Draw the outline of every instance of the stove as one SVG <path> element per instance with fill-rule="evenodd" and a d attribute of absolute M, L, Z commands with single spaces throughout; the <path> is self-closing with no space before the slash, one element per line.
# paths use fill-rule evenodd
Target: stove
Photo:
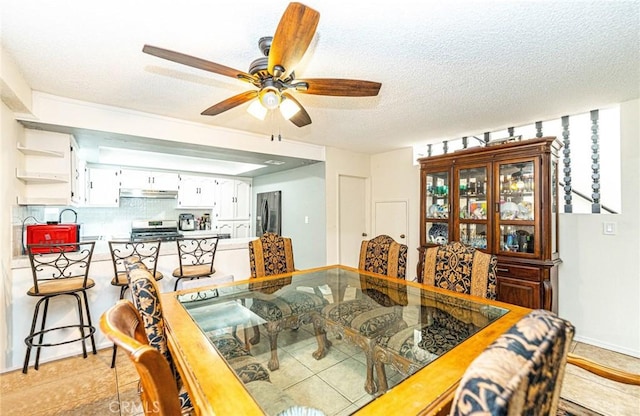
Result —
<path fill-rule="evenodd" d="M 178 222 L 174 220 L 141 220 L 137 221 L 133 221 L 131 227 L 131 241 L 137 241 L 158 240 L 165 241 L 176 241 L 177 238 L 183 237 L 183 234 L 178 233 Z"/>

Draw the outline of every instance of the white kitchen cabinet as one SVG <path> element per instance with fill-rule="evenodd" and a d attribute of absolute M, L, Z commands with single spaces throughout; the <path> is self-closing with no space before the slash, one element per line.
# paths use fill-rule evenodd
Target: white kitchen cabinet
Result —
<path fill-rule="evenodd" d="M 215 232 L 218 234 L 229 234 L 231 238 L 245 238 L 251 236 L 250 221 L 218 221 L 215 226 Z"/>
<path fill-rule="evenodd" d="M 102 166 L 97 165 L 95 166 L 87 166 L 85 170 L 86 185 L 85 198 L 85 206 L 92 206 L 112 207 L 119 206 L 119 192 L 120 188 L 119 173 L 119 169 L 114 167 Z"/>
<path fill-rule="evenodd" d="M 139 189 L 154 190 L 177 191 L 179 187 L 179 176 L 177 173 L 169 172 L 153 171 L 130 169 L 122 169 L 120 172 L 120 187 L 124 189 Z"/>
<path fill-rule="evenodd" d="M 243 180 L 227 178 L 217 178 L 217 198 L 218 204 L 214 212 L 214 214 L 218 220 L 239 220 L 237 219 L 247 220 L 250 218 L 251 204 L 251 182 L 247 180 Z"/>
<path fill-rule="evenodd" d="M 75 205 L 81 205 L 84 203 L 85 181 L 84 174 L 85 176 L 85 161 L 81 159 L 79 152 L 79 147 L 75 138 L 71 135 L 70 149 L 71 179 L 70 177 L 71 197 L 71 202 Z"/>
<path fill-rule="evenodd" d="M 30 129 L 25 129 L 24 136 L 21 141 L 17 143 L 17 162 L 16 177 L 24 184 L 18 188 L 18 204 L 23 205 L 33 204 L 46 205 L 75 205 L 79 203 L 72 193 L 72 158 L 71 151 L 73 135 Z"/>
<path fill-rule="evenodd" d="M 178 202 L 178 208 L 214 208 L 216 204 L 216 183 L 215 178 L 206 176 L 190 175 L 179 174 Z"/>

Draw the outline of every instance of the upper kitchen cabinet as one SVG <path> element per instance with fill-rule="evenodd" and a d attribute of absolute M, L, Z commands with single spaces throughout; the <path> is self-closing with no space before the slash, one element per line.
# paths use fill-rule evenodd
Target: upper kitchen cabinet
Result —
<path fill-rule="evenodd" d="M 178 208 L 202 208 L 213 209 L 216 204 L 216 180 L 214 177 L 206 176 L 179 174 L 178 202 Z"/>
<path fill-rule="evenodd" d="M 120 172 L 120 187 L 124 189 L 139 189 L 154 190 L 177 191 L 179 187 L 179 174 L 172 172 L 153 171 L 130 169 L 122 169 Z"/>
<path fill-rule="evenodd" d="M 443 155 L 421 158 L 421 220 L 418 274 L 420 281 L 426 247 L 451 241 L 458 241 L 497 256 L 497 294 L 498 300 L 531 308 L 558 309 L 553 299 L 558 276 L 559 255 L 558 250 L 558 217 L 557 200 L 559 143 L 554 136 L 463 150 Z"/>
<path fill-rule="evenodd" d="M 250 218 L 251 204 L 251 182 L 247 180 L 227 178 L 217 178 L 217 199 L 218 203 L 214 211 L 214 214 L 217 220 L 235 220 L 240 219 L 247 220 Z"/>
<path fill-rule="evenodd" d="M 120 180 L 119 179 L 120 168 L 103 165 L 87 165 L 85 172 L 86 185 L 85 198 L 85 206 L 114 207 L 119 206 Z"/>
<path fill-rule="evenodd" d="M 35 204 L 42 205 L 79 205 L 83 200 L 78 190 L 81 179 L 80 173 L 76 170 L 80 163 L 77 158 L 77 146 L 72 135 L 31 129 L 26 129 L 22 141 L 17 143 L 18 166 L 16 170 L 16 177 L 24 184 L 18 187 L 17 203 L 21 205 Z"/>

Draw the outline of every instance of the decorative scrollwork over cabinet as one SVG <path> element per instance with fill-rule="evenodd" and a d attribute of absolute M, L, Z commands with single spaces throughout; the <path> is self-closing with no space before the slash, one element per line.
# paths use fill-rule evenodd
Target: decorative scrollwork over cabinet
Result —
<path fill-rule="evenodd" d="M 418 277 L 421 282 L 425 248 L 450 241 L 458 241 L 496 255 L 498 259 L 497 278 L 497 292 L 498 300 L 531 308 L 557 309 L 557 290 L 558 266 L 561 262 L 558 250 L 558 156 L 561 145 L 553 136 L 532 139 L 461 150 L 446 154 L 421 158 L 421 201 L 420 216 L 421 220 Z"/>

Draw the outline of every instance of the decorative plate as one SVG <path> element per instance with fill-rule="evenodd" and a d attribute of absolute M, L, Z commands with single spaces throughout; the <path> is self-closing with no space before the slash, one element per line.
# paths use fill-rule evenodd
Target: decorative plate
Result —
<path fill-rule="evenodd" d="M 448 223 L 433 223 L 428 232 L 429 240 L 430 242 L 438 244 L 446 244 L 448 241 Z"/>

